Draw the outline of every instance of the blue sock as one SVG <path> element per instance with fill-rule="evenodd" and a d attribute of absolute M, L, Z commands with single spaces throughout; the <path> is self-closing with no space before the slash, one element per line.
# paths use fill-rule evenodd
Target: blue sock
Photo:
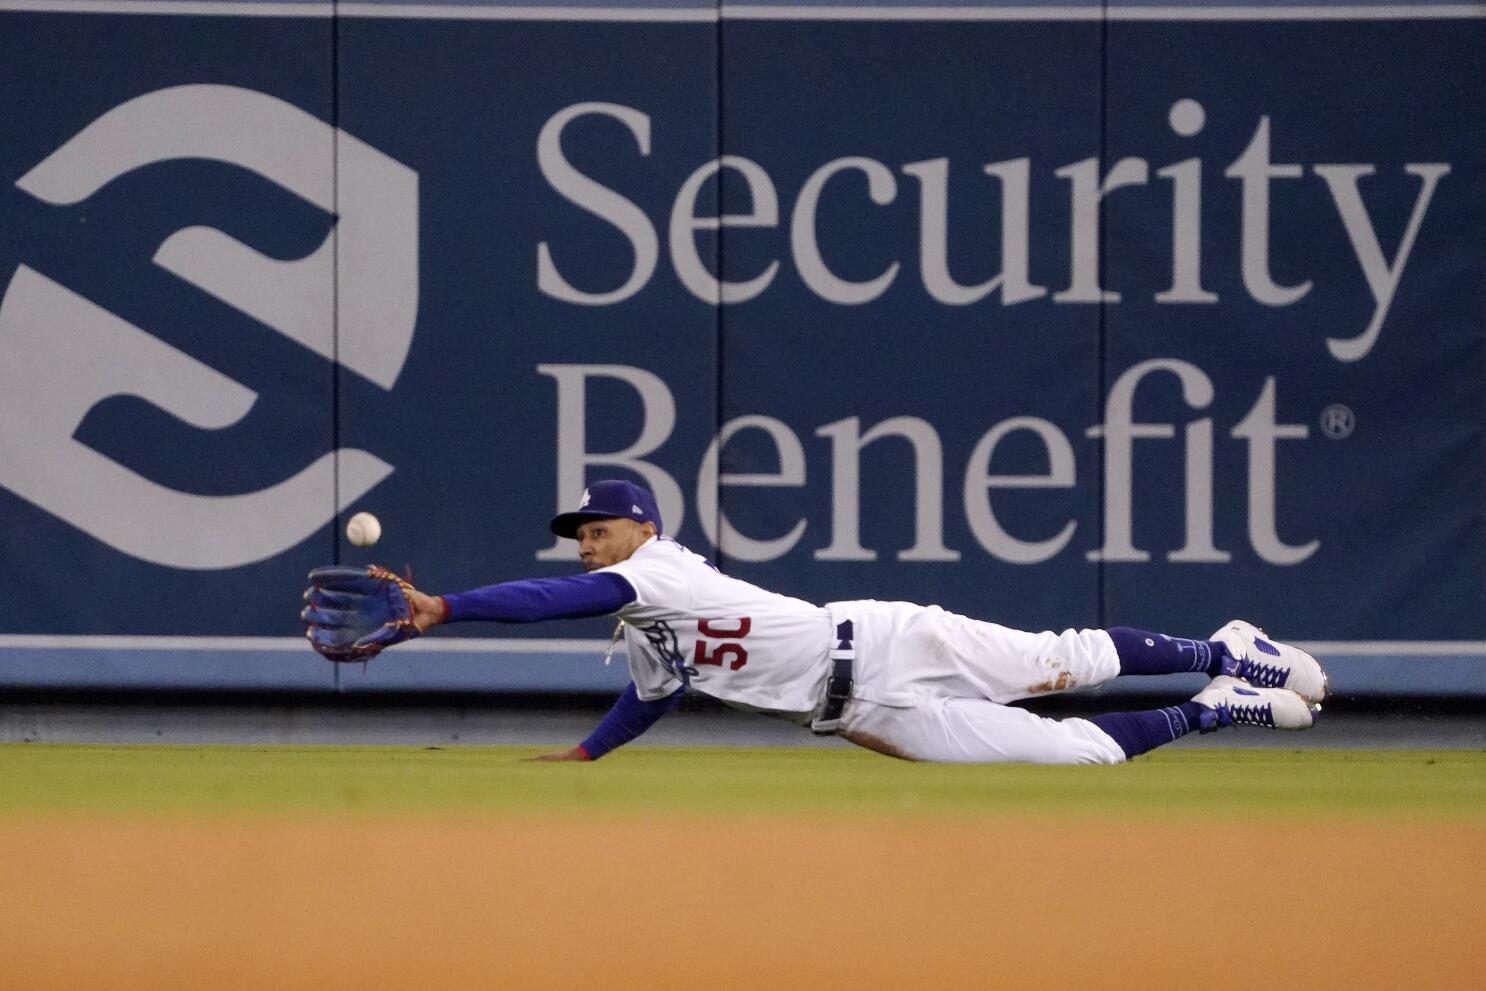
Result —
<path fill-rule="evenodd" d="M 1221 642 L 1176 638 L 1125 627 L 1115 627 L 1106 631 L 1113 641 L 1119 658 L 1122 675 L 1154 675 L 1176 673 L 1200 672 L 1215 676 L 1219 673 L 1225 650 Z"/>
<path fill-rule="evenodd" d="M 1195 702 L 1187 702 L 1182 705 L 1146 711 L 1109 713 L 1088 717 L 1088 721 L 1094 723 L 1119 745 L 1128 759 L 1175 740 L 1191 732 L 1199 730 L 1204 707 Z"/>

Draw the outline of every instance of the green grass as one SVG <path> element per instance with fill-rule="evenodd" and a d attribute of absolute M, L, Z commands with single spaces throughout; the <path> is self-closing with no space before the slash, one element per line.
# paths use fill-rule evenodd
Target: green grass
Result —
<path fill-rule="evenodd" d="M 964 766 L 911 764 L 851 749 L 628 748 L 595 765 L 522 762 L 542 747 L 93 746 L 0 744 L 0 818 L 44 813 L 215 814 L 488 814 L 577 817 L 650 813 L 744 816 L 918 815 L 960 817 L 1033 814 L 1092 816 L 1416 817 L 1486 821 L 1486 752 L 1406 750 L 1175 750 L 1112 767 Z"/>

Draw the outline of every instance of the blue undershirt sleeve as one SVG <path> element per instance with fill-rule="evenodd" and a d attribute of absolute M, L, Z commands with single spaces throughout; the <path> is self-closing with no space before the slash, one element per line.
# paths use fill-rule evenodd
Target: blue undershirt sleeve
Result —
<path fill-rule="evenodd" d="M 591 734 L 579 745 L 592 761 L 639 736 L 675 707 L 684 693 L 684 689 L 678 689 L 673 695 L 650 701 L 639 700 L 635 685 L 632 681 L 625 689 L 609 712 Z"/>
<path fill-rule="evenodd" d="M 614 572 L 597 572 L 587 574 L 555 578 L 518 580 L 442 596 L 448 610 L 445 621 L 486 620 L 515 623 L 525 623 L 554 619 L 579 618 L 611 614 L 637 599 L 635 590 L 625 578 Z"/>

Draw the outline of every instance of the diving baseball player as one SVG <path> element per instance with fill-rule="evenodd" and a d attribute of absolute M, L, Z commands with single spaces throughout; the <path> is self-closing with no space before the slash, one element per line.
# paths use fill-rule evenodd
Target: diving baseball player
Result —
<path fill-rule="evenodd" d="M 585 575 L 513 581 L 442 596 L 429 596 L 380 568 L 321 568 L 312 573 L 303 617 L 311 644 L 332 660 L 360 660 L 442 623 L 482 619 L 517 623 L 615 614 L 621 621 L 632 682 L 591 735 L 579 744 L 541 759 L 591 761 L 634 739 L 672 709 L 687 690 L 703 693 L 732 706 L 778 717 L 886 754 L 913 760 L 963 762 L 1117 763 L 1188 734 L 1238 725 L 1293 730 L 1312 727 L 1328 687 L 1325 672 L 1309 653 L 1271 640 L 1249 623 L 1234 620 L 1207 640 L 1188 640 L 1126 628 L 1030 633 L 964 617 L 933 606 L 866 600 L 813 605 L 722 574 L 703 558 L 666 536 L 652 493 L 626 480 L 606 480 L 589 486 L 578 508 L 551 521 L 553 533 L 576 540 Z M 1189 702 L 1160 709 L 1054 720 L 1005 704 L 1015 700 L 1096 685 L 1118 676 L 1203 671 L 1213 679 Z"/>

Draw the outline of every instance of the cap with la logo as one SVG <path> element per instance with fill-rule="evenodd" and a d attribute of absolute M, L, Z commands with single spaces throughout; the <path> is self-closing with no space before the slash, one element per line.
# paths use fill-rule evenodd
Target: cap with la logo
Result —
<path fill-rule="evenodd" d="M 588 521 L 598 519 L 625 518 L 654 524 L 658 533 L 663 532 L 662 521 L 653 495 L 643 486 L 624 480 L 602 480 L 592 484 L 584 491 L 577 510 L 557 515 L 551 522 L 551 531 L 561 537 L 575 539 L 578 527 Z"/>

